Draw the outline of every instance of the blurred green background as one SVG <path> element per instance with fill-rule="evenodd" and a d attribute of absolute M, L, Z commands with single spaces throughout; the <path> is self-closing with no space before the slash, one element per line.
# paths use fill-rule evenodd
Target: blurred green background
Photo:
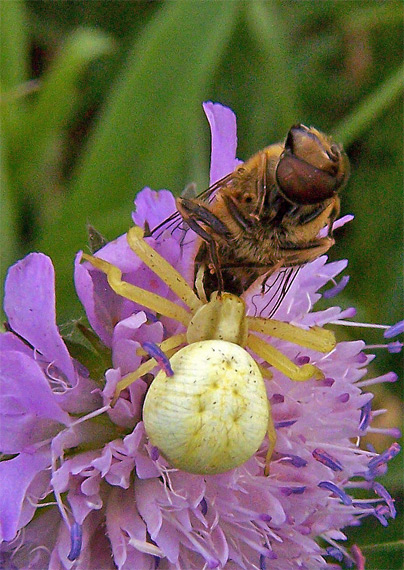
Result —
<path fill-rule="evenodd" d="M 82 314 L 74 292 L 72 276 L 73 255 L 87 245 L 87 224 L 91 223 L 109 240 L 128 230 L 134 195 L 144 186 L 169 189 L 178 194 L 193 180 L 201 191 L 208 185 L 210 134 L 200 103 L 213 99 L 231 107 L 238 117 L 238 158 L 245 159 L 264 146 L 283 138 L 292 123 L 303 122 L 333 135 L 344 144 L 352 164 L 352 177 L 342 197 L 342 213 L 355 213 L 355 221 L 337 232 L 337 244 L 330 252 L 331 259 L 348 258 L 351 281 L 337 303 L 358 308 L 358 320 L 391 324 L 402 318 L 403 172 L 403 4 L 395 1 L 184 1 L 162 2 L 122 1 L 4 1 L 1 6 L 1 263 L 2 279 L 9 265 L 30 251 L 39 250 L 50 255 L 56 268 L 58 321 L 62 323 Z M 365 548 L 369 569 L 402 568 L 402 552 L 395 541 L 402 539 L 400 519 L 384 529 L 373 520 L 348 535 L 361 546 L 389 541 L 391 546 Z M 400 383 L 378 392 L 378 407 L 389 407 L 387 426 L 401 423 Z M 372 371 L 375 375 L 394 369 L 401 375 L 402 359 L 382 349 Z M 402 466 L 398 458 L 390 467 L 388 486 L 395 496 L 402 499 Z M 366 338 L 369 343 L 381 342 L 381 333 L 365 330 L 338 330 L 339 338 Z M 385 447 L 392 441 L 387 439 L 377 444 Z"/>

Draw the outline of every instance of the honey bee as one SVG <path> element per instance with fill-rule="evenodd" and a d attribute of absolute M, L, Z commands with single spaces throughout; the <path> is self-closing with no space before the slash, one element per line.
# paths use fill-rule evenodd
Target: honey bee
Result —
<path fill-rule="evenodd" d="M 340 210 L 340 200 L 338 194 L 345 184 L 349 175 L 349 161 L 343 149 L 330 138 L 314 128 L 298 124 L 291 127 L 284 143 L 275 143 L 260 151 L 194 199 L 182 197 L 176 199 L 178 212 L 170 218 L 171 226 L 179 214 L 185 223 L 202 239 L 195 258 L 195 277 L 203 273 L 203 288 L 208 299 L 214 291 L 225 291 L 240 296 L 259 276 L 264 276 L 262 287 L 270 275 L 282 268 L 302 265 L 325 253 L 336 242 L 332 236 L 332 225 Z M 319 238 L 319 231 L 327 227 L 327 235 Z M 152 235 L 165 224 L 167 220 L 153 230 Z"/>

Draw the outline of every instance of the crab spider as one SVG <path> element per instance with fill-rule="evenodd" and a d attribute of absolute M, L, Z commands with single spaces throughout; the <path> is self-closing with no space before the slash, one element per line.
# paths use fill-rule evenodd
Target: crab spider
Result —
<path fill-rule="evenodd" d="M 257 364 L 245 350 L 246 347 L 258 357 L 294 381 L 305 381 L 311 378 L 323 378 L 322 372 L 316 367 L 308 363 L 300 367 L 256 334 L 262 334 L 285 340 L 298 345 L 324 353 L 331 351 L 335 346 L 335 338 L 332 332 L 318 327 L 305 330 L 290 324 L 272 319 L 247 316 L 245 304 L 241 298 L 229 293 L 213 293 L 207 302 L 197 277 L 196 287 L 199 293 L 199 297 L 182 276 L 143 239 L 143 229 L 135 226 L 128 231 L 127 238 L 130 248 L 185 304 L 186 308 L 144 289 L 123 281 L 119 268 L 99 258 L 84 254 L 82 258 L 106 274 L 109 285 L 119 295 L 184 325 L 186 332 L 171 336 L 155 347 L 173 363 L 174 377 L 161 370 L 150 387 L 145 401 L 144 414 L 152 418 L 148 423 L 144 417 L 146 429 L 150 439 L 158 447 L 174 466 L 196 473 L 215 473 L 230 469 L 246 461 L 258 448 L 267 431 L 269 439 L 269 446 L 266 458 L 265 474 L 275 445 L 276 434 L 262 376 L 272 377 L 267 368 Z M 203 381 L 218 374 L 217 370 L 222 369 L 220 378 L 224 378 L 231 367 L 232 398 L 236 392 L 241 400 L 231 403 L 234 427 L 230 438 L 229 418 L 222 420 L 226 422 L 226 439 L 234 442 L 227 462 L 223 450 L 213 450 L 214 457 L 206 459 L 204 454 L 209 453 L 212 438 L 217 439 L 212 414 L 206 424 L 210 426 L 210 435 L 201 435 L 202 420 L 198 420 L 193 435 L 184 442 L 178 441 L 178 430 L 166 449 L 170 439 L 165 432 L 162 436 L 150 434 L 155 430 L 153 422 L 175 423 L 171 415 L 164 417 L 162 402 L 168 402 L 170 394 L 175 394 L 173 380 L 182 382 L 180 393 L 184 395 L 183 383 L 188 381 L 189 376 L 200 374 L 201 350 L 209 350 L 209 357 L 202 356 L 204 363 L 204 377 L 196 395 L 186 392 L 187 399 L 194 398 L 198 412 L 206 414 L 205 404 L 201 405 L 201 400 L 211 388 L 211 384 L 217 389 L 218 381 L 213 379 L 208 386 Z M 246 452 L 239 442 L 250 429 L 240 427 L 241 410 L 247 397 L 250 402 L 266 402 L 252 414 L 259 417 L 260 425 L 252 430 L 255 435 Z M 154 355 L 133 371 L 117 383 L 113 404 L 122 390 L 157 366 L 160 357 Z M 239 364 L 246 354 L 248 377 L 254 378 L 258 371 L 258 379 L 247 385 L 240 381 Z M 235 345 L 241 348 L 236 356 L 227 353 Z M 213 371 L 205 371 L 207 363 L 215 361 Z M 219 362 L 212 358 L 212 352 L 221 354 Z M 223 398 L 223 406 L 228 407 L 230 395 Z M 176 405 L 177 401 L 168 405 L 170 415 Z M 190 353 L 190 348 L 199 352 L 197 357 Z M 258 386 L 258 396 L 251 393 Z M 251 424 L 251 410 L 246 410 Z M 215 392 L 214 404 L 219 400 Z M 195 421 L 195 410 L 190 414 Z M 192 378 L 192 384 L 197 384 L 196 379 Z"/>

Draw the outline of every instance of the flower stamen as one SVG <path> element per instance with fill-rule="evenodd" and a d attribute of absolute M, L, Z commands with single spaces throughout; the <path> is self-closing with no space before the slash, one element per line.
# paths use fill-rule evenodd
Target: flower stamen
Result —
<path fill-rule="evenodd" d="M 76 560 L 79 556 L 81 551 L 82 545 L 82 538 L 83 534 L 82 530 L 82 526 L 76 522 L 74 522 L 71 527 L 70 537 L 71 539 L 71 548 L 69 553 L 67 559 L 72 562 Z"/>
<path fill-rule="evenodd" d="M 155 360 L 160 367 L 163 372 L 165 372 L 166 376 L 170 377 L 174 375 L 169 359 L 166 355 L 156 343 L 146 341 L 142 345 L 143 349 Z"/>
<path fill-rule="evenodd" d="M 330 481 L 323 481 L 318 484 L 318 488 L 323 488 L 328 490 L 335 494 L 338 498 L 339 497 L 344 505 L 349 506 L 352 504 L 352 498 L 347 494 L 336 486 L 335 484 Z"/>
<path fill-rule="evenodd" d="M 343 468 L 340 462 L 334 458 L 324 450 L 317 447 L 312 453 L 312 455 L 316 460 L 325 465 L 334 471 L 343 471 Z"/>

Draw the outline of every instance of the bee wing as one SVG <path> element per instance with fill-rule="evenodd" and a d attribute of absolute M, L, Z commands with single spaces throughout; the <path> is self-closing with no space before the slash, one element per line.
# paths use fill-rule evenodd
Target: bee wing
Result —
<path fill-rule="evenodd" d="M 176 211 L 150 231 L 151 236 L 158 240 L 165 231 L 171 229 L 171 234 L 182 225 L 183 221 L 181 216 L 179 212 Z"/>
<path fill-rule="evenodd" d="M 176 230 L 184 233 L 189 229 L 179 212 L 176 211 L 150 231 L 150 235 L 157 239 L 159 239 L 165 230 L 170 230 L 172 236 Z M 234 173 L 232 172 L 216 182 L 194 198 L 207 203 L 214 201 L 217 191 L 229 184 L 234 177 Z M 185 236 L 181 236 L 181 240 Z"/>
<path fill-rule="evenodd" d="M 282 303 L 293 284 L 302 266 L 285 267 L 274 273 L 262 281 L 262 276 L 254 282 L 248 290 L 252 293 L 251 300 L 251 316 L 257 316 L 265 318 L 273 318 L 280 307 Z"/>

